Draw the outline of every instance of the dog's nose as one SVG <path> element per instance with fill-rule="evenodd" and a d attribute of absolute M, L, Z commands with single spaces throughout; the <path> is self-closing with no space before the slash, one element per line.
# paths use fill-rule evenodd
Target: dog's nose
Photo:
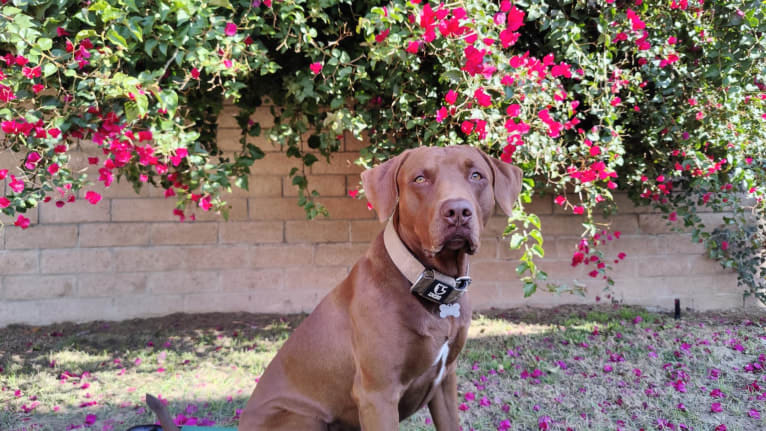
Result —
<path fill-rule="evenodd" d="M 457 226 L 467 224 L 473 214 L 473 209 L 471 203 L 464 199 L 451 199 L 444 202 L 441 207 L 441 213 L 444 218 L 450 225 Z"/>

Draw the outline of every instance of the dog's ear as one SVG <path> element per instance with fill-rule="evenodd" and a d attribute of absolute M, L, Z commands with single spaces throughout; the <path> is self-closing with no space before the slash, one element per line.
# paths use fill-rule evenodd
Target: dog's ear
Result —
<path fill-rule="evenodd" d="M 494 181 L 493 185 L 495 198 L 496 202 L 506 215 L 510 216 L 514 205 L 522 188 L 523 173 L 521 169 L 515 166 L 492 157 L 488 156 L 483 152 L 479 150 L 490 166 L 493 172 Z"/>
<path fill-rule="evenodd" d="M 398 199 L 398 188 L 396 180 L 399 169 L 401 165 L 407 156 L 407 151 L 373 168 L 368 169 L 362 172 L 361 176 L 362 182 L 366 197 L 377 213 L 378 217 L 381 222 L 385 222 L 392 214 L 396 206 Z"/>

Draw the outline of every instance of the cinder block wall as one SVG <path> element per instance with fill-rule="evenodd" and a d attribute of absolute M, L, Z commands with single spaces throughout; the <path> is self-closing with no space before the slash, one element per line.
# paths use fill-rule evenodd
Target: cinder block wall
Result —
<path fill-rule="evenodd" d="M 299 166 L 262 137 L 253 139 L 268 155 L 254 165 L 249 191 L 234 189 L 228 200 L 232 206 L 228 223 L 211 214 L 199 214 L 196 222 L 179 223 L 172 213 L 174 201 L 164 199 L 161 190 L 145 188 L 137 195 L 127 183 L 115 183 L 108 189 L 94 187 L 105 197 L 96 207 L 82 200 L 59 209 L 49 202 L 28 215 L 34 226 L 22 232 L 7 217 L 0 238 L 0 326 L 16 323 L 42 324 L 63 321 L 115 320 L 183 312 L 192 313 L 235 311 L 282 313 L 309 311 L 343 277 L 383 227 L 362 201 L 349 198 L 347 192 L 358 187 L 360 168 L 352 163 L 364 144 L 346 135 L 341 152 L 329 163 L 318 162 L 307 171 L 312 187 L 318 189 L 332 217 L 310 222 L 296 203 L 296 192 L 287 176 L 291 168 Z M 614 268 L 615 288 L 604 293 L 603 283 L 586 275 L 591 268 L 571 268 L 570 261 L 580 233 L 581 218 L 564 213 L 547 198 L 533 202 L 530 209 L 542 218 L 546 255 L 541 264 L 552 280 L 571 284 L 576 280 L 590 286 L 586 297 L 540 292 L 525 300 L 515 273 L 518 255 L 500 237 L 507 220 L 498 214 L 487 225 L 479 253 L 470 260 L 474 282 L 469 290 L 475 307 L 550 306 L 567 303 L 594 303 L 598 297 L 607 302 L 607 294 L 624 303 L 663 308 L 672 308 L 674 298 L 680 298 L 682 305 L 696 309 L 730 309 L 755 305 L 744 301 L 735 276 L 704 257 L 702 247 L 691 243 L 686 235 L 672 233 L 662 216 L 634 206 L 623 196 L 617 196 L 621 213 L 610 221 L 623 236 L 608 246 L 612 256 L 623 250 L 628 257 Z M 229 106 L 220 117 L 219 144 L 226 151 L 237 151 L 239 135 L 234 118 L 235 109 Z M 88 155 L 99 155 L 96 146 L 85 144 L 73 154 L 77 164 L 85 168 Z M 254 115 L 264 128 L 273 124 L 268 107 L 262 107 Z M 0 168 L 15 169 L 17 162 L 9 153 L 0 153 Z M 721 218 L 716 214 L 703 214 L 712 224 Z"/>

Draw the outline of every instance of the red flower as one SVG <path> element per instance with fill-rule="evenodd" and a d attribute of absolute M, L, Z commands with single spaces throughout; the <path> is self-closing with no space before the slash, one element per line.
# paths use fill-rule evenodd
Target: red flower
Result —
<path fill-rule="evenodd" d="M 87 191 L 85 197 L 85 199 L 91 203 L 92 205 L 96 205 L 102 198 L 102 197 L 99 193 L 92 191 Z"/>
<path fill-rule="evenodd" d="M 19 227 L 23 230 L 28 228 L 30 224 L 30 220 L 22 215 L 19 215 L 17 219 L 14 224 L 14 225 Z"/>
<path fill-rule="evenodd" d="M 453 105 L 456 101 L 458 95 L 457 94 L 454 90 L 449 90 L 445 96 L 445 100 L 449 105 Z"/>
<path fill-rule="evenodd" d="M 203 209 L 203 211 L 208 211 L 210 210 L 212 206 L 211 202 L 211 198 L 210 196 L 206 196 L 202 198 L 201 198 L 198 203 L 199 207 Z"/>
<path fill-rule="evenodd" d="M 560 206 L 564 206 L 566 199 L 563 195 L 558 195 L 554 200 L 555 203 Z"/>
<path fill-rule="evenodd" d="M 517 8 L 513 5 L 507 14 L 507 29 L 511 31 L 515 31 L 524 25 L 524 21 L 525 13 Z"/>
<path fill-rule="evenodd" d="M 474 123 L 470 121 L 466 120 L 462 122 L 461 126 L 461 130 L 464 134 L 469 135 L 470 135 L 474 128 Z"/>
<path fill-rule="evenodd" d="M 68 36 L 70 35 L 65 29 L 61 27 L 57 27 L 56 31 L 58 36 L 61 37 Z"/>
<path fill-rule="evenodd" d="M 137 135 L 138 135 L 138 141 L 149 141 L 153 139 L 153 135 L 151 131 L 149 130 L 145 130 L 147 131 L 139 131 Z"/>
<path fill-rule="evenodd" d="M 4 197 L 0 197 L 0 209 L 5 208 L 7 208 L 10 204 L 10 200 L 7 198 L 3 196 Z"/>
<path fill-rule="evenodd" d="M 584 213 L 584 207 L 580 206 L 574 206 L 573 209 L 573 213 L 579 215 L 585 214 Z"/>
<path fill-rule="evenodd" d="M 443 106 L 437 111 L 436 116 L 436 121 L 439 123 L 443 122 L 443 121 L 449 114 L 449 112 L 446 107 Z"/>
<path fill-rule="evenodd" d="M 200 73 L 199 69 L 195 67 L 196 68 L 192 68 L 190 72 L 193 79 L 199 79 L 200 75 Z"/>
<path fill-rule="evenodd" d="M 9 187 L 16 193 L 20 193 L 24 190 L 25 186 L 24 182 L 23 181 L 18 179 L 13 175 L 11 175 L 11 182 L 9 183 Z"/>
<path fill-rule="evenodd" d="M 315 62 L 310 65 L 310 70 L 316 75 L 320 73 L 323 67 L 323 64 L 319 62 Z"/>
<path fill-rule="evenodd" d="M 236 35 L 237 31 L 237 25 L 233 23 L 230 22 L 225 25 L 225 29 L 224 31 L 227 36 L 232 36 Z"/>
<path fill-rule="evenodd" d="M 388 36 L 390 32 L 390 29 L 385 29 L 384 31 L 377 35 L 375 37 L 376 42 L 379 43 L 383 42 Z"/>
<path fill-rule="evenodd" d="M 15 99 L 16 97 L 14 93 L 11 89 L 11 88 L 2 84 L 0 84 L 0 102 L 10 102 L 10 101 Z"/>
<path fill-rule="evenodd" d="M 407 52 L 413 54 L 417 54 L 417 53 L 419 49 L 419 42 L 415 41 L 410 41 L 406 49 Z"/>
<path fill-rule="evenodd" d="M 572 259 L 571 266 L 575 267 L 584 261 L 585 256 L 583 253 L 579 252 L 575 252 L 572 257 Z"/>
<path fill-rule="evenodd" d="M 33 68 L 25 67 L 22 68 L 22 72 L 24 76 L 30 79 L 33 79 L 41 76 L 41 66 L 37 66 Z"/>
<path fill-rule="evenodd" d="M 477 100 L 480 106 L 485 107 L 491 106 L 492 103 L 491 96 L 485 93 L 483 87 L 479 87 L 474 93 L 474 96 Z"/>

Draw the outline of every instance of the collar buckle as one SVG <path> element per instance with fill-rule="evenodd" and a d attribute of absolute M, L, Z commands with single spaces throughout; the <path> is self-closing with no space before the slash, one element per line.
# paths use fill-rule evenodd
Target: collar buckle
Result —
<path fill-rule="evenodd" d="M 411 287 L 411 293 L 433 302 L 440 304 L 450 304 L 458 301 L 472 281 L 469 276 L 465 276 L 454 279 L 437 271 L 430 269 L 425 269 L 420 275 Z"/>

